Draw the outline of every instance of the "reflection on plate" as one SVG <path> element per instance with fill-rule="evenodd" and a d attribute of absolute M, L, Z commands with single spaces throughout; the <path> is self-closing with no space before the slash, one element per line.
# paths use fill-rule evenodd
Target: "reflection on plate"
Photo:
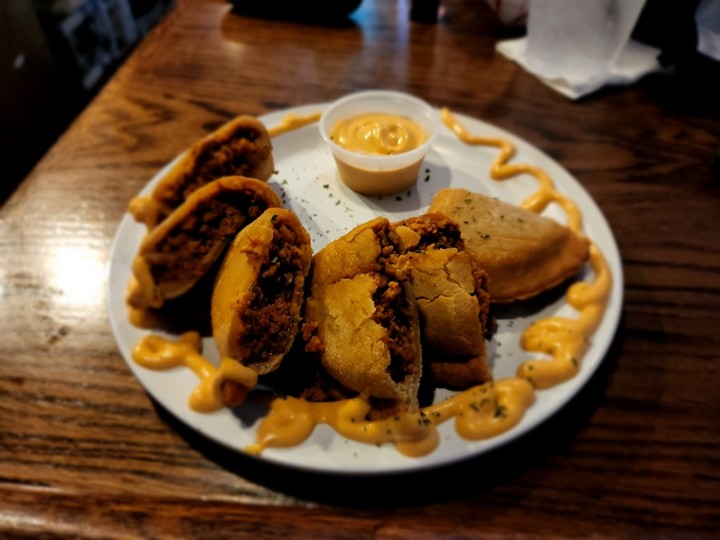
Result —
<path fill-rule="evenodd" d="M 517 204 L 537 189 L 537 181 L 526 174 L 500 182 L 490 179 L 488 172 L 498 152 L 492 147 L 467 146 L 447 128 L 443 129 L 422 167 L 416 187 L 404 193 L 383 197 L 366 197 L 355 194 L 341 183 L 329 151 L 320 137 L 316 123 L 273 138 L 276 173 L 268 183 L 281 195 L 286 207 L 296 212 L 311 235 L 315 252 L 353 227 L 378 215 L 385 215 L 392 221 L 423 214 L 437 190 L 447 187 L 460 187 Z M 449 463 L 480 454 L 508 442 L 541 423 L 569 401 L 583 386 L 599 365 L 611 342 L 619 319 L 622 300 L 622 271 L 618 250 L 607 222 L 590 196 L 566 170 L 539 150 L 509 133 L 480 121 L 455 113 L 456 118 L 473 134 L 508 139 L 515 145 L 517 152 L 511 162 L 528 164 L 541 168 L 551 176 L 558 190 L 573 199 L 583 214 L 584 232 L 603 252 L 613 274 L 613 285 L 606 313 L 574 378 L 550 389 L 537 391 L 536 400 L 516 427 L 492 439 L 481 441 L 466 441 L 456 434 L 452 421 L 439 426 L 441 444 L 433 453 L 418 459 L 399 454 L 393 445 L 376 446 L 351 442 L 325 426 L 318 426 L 309 440 L 299 446 L 287 449 L 266 449 L 258 459 L 313 471 L 353 473 L 377 473 L 415 470 Z M 135 364 L 131 357 L 132 348 L 147 332 L 129 324 L 124 298 L 133 260 L 145 229 L 127 213 L 120 224 L 112 247 L 108 304 L 110 321 L 119 348 L 129 367 L 151 395 L 181 421 L 216 442 L 238 451 L 255 442 L 256 430 L 265 410 L 249 401 L 235 412 L 226 409 L 210 414 L 196 413 L 188 407 L 187 399 L 199 380 L 190 370 L 182 368 L 165 371 L 150 371 Z M 518 365 L 531 356 L 520 348 L 520 335 L 531 322 L 554 315 L 573 317 L 576 313 L 559 293 L 542 304 L 532 303 L 505 309 L 499 315 L 498 330 L 489 344 L 489 356 L 495 380 L 514 376 Z M 268 128 L 276 127 L 287 114 L 306 115 L 321 111 L 325 105 L 318 104 L 278 112 L 260 117 Z M 217 364 L 218 358 L 212 338 L 208 336 L 203 343 L 204 356 Z M 565 217 L 560 209 L 553 204 L 542 214 L 564 223 Z M 169 163 L 142 191 L 148 194 L 156 181 L 171 167 Z M 448 393 L 436 394 L 436 401 L 447 397 Z"/>

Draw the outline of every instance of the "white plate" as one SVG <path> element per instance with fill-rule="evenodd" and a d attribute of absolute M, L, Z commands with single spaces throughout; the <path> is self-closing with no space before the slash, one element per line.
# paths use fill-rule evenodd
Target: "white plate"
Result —
<path fill-rule="evenodd" d="M 438 190 L 445 187 L 462 187 L 516 204 L 535 191 L 537 186 L 535 179 L 526 175 L 500 182 L 490 179 L 488 173 L 497 153 L 495 148 L 467 146 L 444 127 L 422 167 L 417 187 L 408 193 L 380 198 L 359 196 L 345 187 L 339 179 L 331 156 L 320 137 L 316 123 L 303 128 L 276 137 L 273 141 L 276 171 L 269 183 L 282 196 L 286 206 L 296 212 L 311 235 L 314 252 L 355 226 L 378 215 L 387 216 L 391 221 L 423 213 Z M 288 449 L 266 449 L 259 459 L 306 470 L 351 473 L 379 473 L 415 470 L 450 463 L 497 448 L 543 422 L 570 400 L 584 385 L 600 364 L 613 338 L 620 316 L 623 289 L 621 261 L 613 235 L 602 213 L 588 194 L 566 170 L 538 149 L 511 134 L 486 123 L 458 114 L 454 115 L 472 134 L 510 139 L 516 146 L 517 153 L 511 162 L 535 165 L 550 174 L 559 190 L 572 198 L 583 212 L 585 232 L 604 253 L 613 274 L 613 286 L 607 310 L 575 377 L 566 383 L 536 393 L 536 400 L 516 428 L 486 441 L 466 441 L 455 433 L 453 421 L 440 426 L 441 444 L 432 454 L 419 458 L 404 457 L 391 444 L 379 447 L 349 441 L 326 426 L 318 426 L 309 440 L 299 446 Z M 118 346 L 130 368 L 146 389 L 159 403 L 183 422 L 214 441 L 238 451 L 255 442 L 256 430 L 263 413 L 261 407 L 247 402 L 239 413 L 223 410 L 210 414 L 197 413 L 188 408 L 187 399 L 199 381 L 189 369 L 179 368 L 167 371 L 153 371 L 138 366 L 131 358 L 132 347 L 147 332 L 129 325 L 124 296 L 131 273 L 131 264 L 145 229 L 127 214 L 121 221 L 112 248 L 109 282 L 109 317 Z M 538 308 L 509 310 L 500 317 L 498 331 L 489 346 L 495 380 L 514 375 L 516 367 L 529 356 L 519 346 L 520 335 L 530 322 L 553 315 L 574 316 L 575 312 L 560 294 Z M 315 104 L 259 117 L 269 128 L 278 125 L 287 113 L 303 115 L 321 111 L 327 104 Z M 217 352 L 211 337 L 204 340 L 204 355 L 217 363 Z M 564 223 L 562 210 L 552 205 L 543 214 Z M 172 163 L 156 175 L 142 192 L 147 194 Z"/>

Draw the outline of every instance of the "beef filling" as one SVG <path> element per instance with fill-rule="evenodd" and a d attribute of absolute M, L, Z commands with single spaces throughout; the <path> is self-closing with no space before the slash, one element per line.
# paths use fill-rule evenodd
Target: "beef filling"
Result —
<path fill-rule="evenodd" d="M 205 144 L 198 154 L 193 168 L 184 175 L 182 181 L 177 186 L 163 194 L 163 202 L 172 208 L 179 206 L 192 192 L 218 178 L 236 175 L 254 177 L 253 173 L 258 163 L 265 158 L 266 150 L 260 150 L 255 142 L 260 137 L 260 133 L 253 129 L 241 128 L 226 140 L 211 141 Z"/>
<path fill-rule="evenodd" d="M 452 220 L 442 214 L 428 214 L 405 220 L 404 224 L 420 236 L 420 240 L 417 246 L 412 249 L 412 251 L 426 251 L 429 249 L 435 249 L 456 248 L 460 250 L 464 249 L 464 243 L 461 237 L 459 226 Z"/>
<path fill-rule="evenodd" d="M 385 339 L 390 355 L 390 363 L 387 370 L 393 381 L 399 382 L 414 373 L 417 360 L 413 339 L 412 307 L 408 298 L 399 282 L 385 278 L 373 296 L 376 309 L 372 319 L 388 331 Z"/>
<path fill-rule="evenodd" d="M 376 271 L 380 273 L 391 277 L 395 279 L 403 279 L 404 277 L 398 274 L 396 265 L 399 252 L 399 238 L 393 228 L 387 224 L 380 224 L 376 227 L 374 231 L 380 243 L 380 253 L 377 259 L 377 264 Z"/>
<path fill-rule="evenodd" d="M 229 141 L 218 141 L 207 147 L 200 155 L 193 170 L 186 177 L 186 181 L 183 190 L 183 196 L 186 197 L 195 190 L 212 181 L 225 176 L 253 176 L 258 160 L 257 156 L 258 150 L 254 142 L 260 134 L 248 129 L 235 133 Z"/>
<path fill-rule="evenodd" d="M 485 332 L 485 337 L 489 339 L 493 335 L 496 330 L 496 322 L 494 317 L 490 311 L 491 302 L 490 301 L 490 295 L 487 291 L 488 285 L 488 276 L 483 270 L 473 267 L 473 275 L 475 279 L 476 286 L 473 295 L 477 297 L 480 308 L 479 317 L 480 322 Z"/>
<path fill-rule="evenodd" d="M 192 215 L 178 223 L 175 227 L 156 248 L 155 252 L 146 256 L 151 265 L 153 278 L 156 283 L 178 281 L 190 276 L 196 278 L 202 277 L 207 268 L 206 254 L 219 242 L 230 243 L 236 234 L 249 222 L 257 218 L 268 206 L 267 201 L 260 199 L 253 190 L 238 192 L 228 192 L 215 199 L 210 199 Z"/>
<path fill-rule="evenodd" d="M 293 305 L 297 277 L 302 272 L 302 251 L 298 246 L 295 232 L 285 224 L 276 221 L 272 245 L 269 251 L 267 260 L 262 264 L 257 281 L 253 287 L 248 308 L 244 315 L 244 322 L 247 328 L 246 334 L 242 339 L 248 352 L 247 363 L 264 361 L 273 355 L 286 351 L 295 336 L 299 321 Z"/>
<path fill-rule="evenodd" d="M 399 250 L 399 238 L 391 225 L 386 223 L 380 223 L 374 231 L 379 240 L 381 248 L 377 261 L 378 274 L 382 276 L 382 281 L 372 297 L 376 307 L 373 319 L 387 330 L 387 335 L 385 339 L 390 355 L 390 363 L 387 369 L 393 381 L 400 382 L 413 372 L 416 362 L 414 345 L 412 339 L 412 307 L 409 300 L 403 290 L 401 283 L 407 279 L 405 275 L 398 272 L 397 265 Z"/>

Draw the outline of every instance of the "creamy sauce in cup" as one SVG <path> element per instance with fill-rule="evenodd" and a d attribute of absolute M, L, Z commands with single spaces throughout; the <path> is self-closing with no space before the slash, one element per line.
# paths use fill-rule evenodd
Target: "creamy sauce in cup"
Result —
<path fill-rule="evenodd" d="M 336 122 L 331 132 L 331 138 L 334 143 L 350 151 L 373 155 L 394 155 L 414 150 L 424 143 L 427 137 L 424 131 L 416 122 L 405 116 L 383 113 L 370 113 L 356 116 Z"/>
<path fill-rule="evenodd" d="M 343 157 L 334 152 L 334 156 L 340 176 L 346 185 L 355 192 L 365 195 L 388 195 L 400 192 L 412 186 L 416 182 L 420 166 L 424 158 L 424 153 L 408 163 L 404 161 L 393 165 L 387 165 L 376 160 L 379 158 L 397 156 L 416 150 L 428 140 L 428 135 L 419 124 L 406 116 L 384 113 L 367 113 L 336 121 L 330 133 L 331 141 L 348 152 L 353 152 L 357 156 Z M 366 160 L 363 156 L 372 158 Z"/>

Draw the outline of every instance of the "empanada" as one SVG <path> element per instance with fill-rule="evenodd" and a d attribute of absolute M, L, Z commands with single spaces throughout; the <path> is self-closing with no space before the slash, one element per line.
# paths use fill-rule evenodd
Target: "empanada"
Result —
<path fill-rule="evenodd" d="M 485 337 L 488 332 L 489 310 L 489 295 L 486 290 L 486 274 L 473 265 L 470 256 L 465 250 L 458 225 L 442 214 L 430 213 L 394 224 L 402 246 L 406 253 L 399 257 L 398 263 L 410 276 L 410 281 L 419 311 L 423 353 L 435 386 L 465 388 L 486 382 L 493 378 L 488 364 Z"/>
<path fill-rule="evenodd" d="M 235 118 L 194 144 L 159 182 L 149 196 L 138 196 L 130 202 L 129 210 L 138 222 L 145 223 L 149 230 L 153 228 L 184 202 L 194 191 L 216 179 L 227 176 L 241 176 L 267 181 L 274 172 L 274 164 L 271 140 L 265 125 L 253 116 L 242 115 Z"/>
<path fill-rule="evenodd" d="M 377 217 L 352 229 L 341 237 L 334 240 L 314 255 L 312 287 L 321 287 L 361 273 L 382 271 L 383 272 L 393 272 L 394 262 L 399 252 L 399 239 L 388 219 L 384 217 Z"/>
<path fill-rule="evenodd" d="M 216 263 L 241 229 L 261 215 L 267 208 L 282 207 L 282 201 L 268 184 L 256 179 L 241 177 L 226 177 L 214 181 L 197 190 L 163 222 L 144 237 L 132 266 L 133 276 L 126 302 L 135 309 L 160 308 L 167 300 L 179 297 L 190 290 Z"/>
<path fill-rule="evenodd" d="M 213 336 L 221 356 L 228 356 L 255 370 L 261 375 L 273 371 L 291 347 L 299 331 L 305 284 L 312 258 L 311 239 L 296 214 L 289 210 L 280 208 L 270 208 L 237 235 L 222 262 L 213 289 L 211 304 L 211 316 Z"/>
<path fill-rule="evenodd" d="M 422 362 L 417 308 L 407 278 L 397 272 L 398 238 L 387 218 L 377 218 L 356 227 L 315 254 L 312 264 L 310 294 L 306 301 L 303 335 L 306 341 L 306 351 L 315 354 L 321 367 L 345 388 L 370 398 L 373 403 L 373 413 L 380 417 L 399 412 L 417 411 L 419 407 L 417 395 L 422 371 Z"/>
<path fill-rule="evenodd" d="M 370 272 L 343 279 L 318 289 L 306 302 L 305 321 L 315 330 L 305 350 L 318 353 L 321 365 L 331 377 L 347 388 L 373 400 L 375 411 L 385 416 L 400 412 L 414 412 L 419 409 L 418 392 L 422 370 L 418 316 L 410 287 L 376 272 Z"/>
<path fill-rule="evenodd" d="M 561 284 L 565 280 L 579 273 L 589 257 L 589 240 L 552 219 L 538 215 L 528 210 L 464 189 L 445 188 L 439 191 L 432 200 L 429 211 L 442 213 L 456 221 L 460 228 L 466 249 L 476 265 L 488 274 L 488 291 L 492 303 L 506 303 L 527 299 Z"/>

